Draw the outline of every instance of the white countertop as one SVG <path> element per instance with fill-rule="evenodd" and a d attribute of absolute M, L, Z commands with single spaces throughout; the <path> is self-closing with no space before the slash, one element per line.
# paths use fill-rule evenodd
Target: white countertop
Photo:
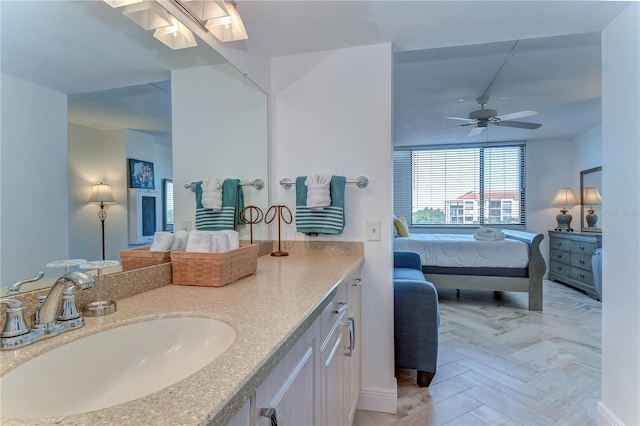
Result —
<path fill-rule="evenodd" d="M 93 412 L 54 419 L 2 420 L 2 424 L 171 424 L 226 424 L 318 315 L 339 282 L 349 273 L 363 263 L 363 257 L 359 255 L 306 255 L 292 254 L 287 257 L 260 256 L 256 274 L 221 288 L 169 285 L 118 301 L 118 311 L 105 317 L 85 318 L 85 327 L 34 344 L 18 350 L 2 352 L 1 375 L 29 359 L 60 345 L 87 335 L 129 323 L 164 317 L 187 316 L 214 318 L 227 323 L 235 329 L 237 338 L 230 348 L 218 358 L 197 373 L 167 388 L 131 402 Z"/>

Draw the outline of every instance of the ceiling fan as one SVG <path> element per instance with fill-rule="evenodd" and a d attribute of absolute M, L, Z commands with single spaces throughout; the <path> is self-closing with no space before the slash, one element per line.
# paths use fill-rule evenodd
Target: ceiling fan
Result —
<path fill-rule="evenodd" d="M 476 99 L 480 109 L 469 113 L 468 118 L 456 117 L 446 117 L 447 119 L 467 121 L 460 126 L 474 126 L 469 133 L 469 137 L 478 135 L 490 124 L 498 126 L 510 127 L 526 129 L 538 129 L 542 124 L 517 121 L 511 121 L 514 119 L 522 118 L 539 114 L 532 110 L 526 110 L 498 116 L 496 109 L 486 109 L 485 107 L 489 100 L 489 96 L 482 96 Z"/>

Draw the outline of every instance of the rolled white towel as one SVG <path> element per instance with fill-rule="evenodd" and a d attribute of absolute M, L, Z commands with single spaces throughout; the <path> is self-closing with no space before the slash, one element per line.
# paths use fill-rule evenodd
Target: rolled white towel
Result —
<path fill-rule="evenodd" d="M 184 248 L 186 247 L 189 236 L 189 232 L 180 230 L 181 231 L 176 231 L 174 234 L 174 241 L 171 250 L 175 250 Z"/>
<path fill-rule="evenodd" d="M 229 250 L 234 250 L 239 248 L 239 234 L 237 231 L 233 230 L 222 230 L 224 231 L 219 231 L 226 234 L 228 238 L 229 246 Z"/>
<path fill-rule="evenodd" d="M 226 233 L 219 231 L 213 232 L 212 237 L 212 247 L 211 252 L 219 253 L 229 251 L 229 239 Z"/>
<path fill-rule="evenodd" d="M 174 242 L 174 237 L 173 233 L 168 232 L 164 232 L 158 231 L 160 232 L 155 232 L 153 242 L 150 248 L 150 251 L 166 251 L 170 250 Z"/>
<path fill-rule="evenodd" d="M 474 232 L 474 239 L 482 241 L 495 241 L 504 240 L 506 236 L 500 229 L 487 227 L 481 227 Z"/>
<path fill-rule="evenodd" d="M 306 207 L 314 209 L 322 209 L 331 205 L 330 192 L 331 175 L 327 174 L 317 174 L 317 173 L 306 177 L 305 184 L 307 187 L 307 194 Z"/>
<path fill-rule="evenodd" d="M 201 202 L 203 207 L 209 209 L 215 210 L 217 211 L 222 209 L 222 185 L 224 181 L 224 178 L 209 178 L 202 181 L 202 195 Z"/>
<path fill-rule="evenodd" d="M 194 230 L 189 233 L 189 235 L 185 251 L 188 252 L 210 252 L 212 247 L 211 231 L 200 231 Z"/>

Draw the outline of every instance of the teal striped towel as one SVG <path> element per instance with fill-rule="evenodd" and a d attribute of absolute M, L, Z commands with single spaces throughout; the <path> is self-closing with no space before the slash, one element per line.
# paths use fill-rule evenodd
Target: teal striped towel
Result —
<path fill-rule="evenodd" d="M 238 179 L 225 179 L 222 186 L 222 209 L 218 211 L 207 209 L 202 206 L 202 181 L 197 182 L 195 190 L 196 206 L 196 215 L 195 226 L 196 230 L 208 230 L 213 231 L 237 229 L 237 225 L 243 223 L 240 218 L 240 213 L 244 207 L 244 197 L 240 180 Z"/>
<path fill-rule="evenodd" d="M 305 184 L 306 176 L 296 178 L 296 211 L 295 218 L 297 231 L 303 233 L 332 234 L 336 235 L 342 233 L 345 225 L 344 208 L 344 198 L 346 178 L 342 176 L 332 176 L 330 186 L 331 205 L 321 210 L 306 208 L 307 188 Z"/>

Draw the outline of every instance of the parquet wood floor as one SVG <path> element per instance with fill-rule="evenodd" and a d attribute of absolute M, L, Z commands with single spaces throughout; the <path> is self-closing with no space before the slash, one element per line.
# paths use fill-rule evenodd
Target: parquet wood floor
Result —
<path fill-rule="evenodd" d="M 471 426 L 480 425 L 595 425 L 595 408 L 600 398 L 601 366 L 601 303 L 572 288 L 556 282 L 544 281 L 544 312 L 528 311 L 526 293 L 461 291 L 459 297 L 454 290 L 440 290 L 439 295 L 441 320 L 438 370 L 430 388 L 419 388 L 415 383 L 416 370 L 397 369 L 398 393 L 397 415 L 357 410 L 354 421 L 354 426 L 425 425 Z"/>

